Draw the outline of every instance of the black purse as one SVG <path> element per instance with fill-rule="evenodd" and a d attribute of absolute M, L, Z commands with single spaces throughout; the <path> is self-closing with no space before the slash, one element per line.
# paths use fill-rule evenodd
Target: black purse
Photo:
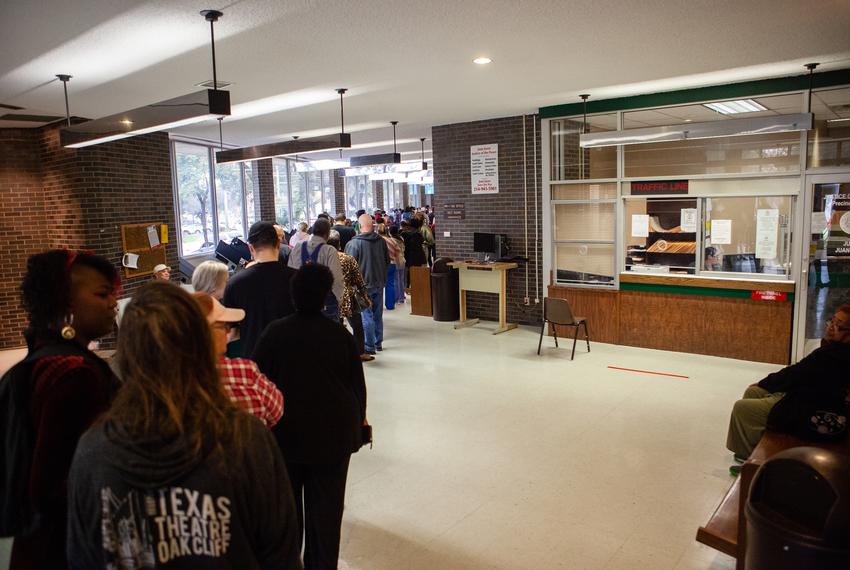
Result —
<path fill-rule="evenodd" d="M 366 289 L 356 285 L 353 297 L 354 297 L 355 304 L 354 308 L 358 313 L 370 308 L 372 304 L 369 298 L 368 293 Z"/>
<path fill-rule="evenodd" d="M 371 450 L 372 448 L 373 441 L 372 436 L 372 426 L 367 424 L 361 427 L 361 448 L 368 444 Z"/>

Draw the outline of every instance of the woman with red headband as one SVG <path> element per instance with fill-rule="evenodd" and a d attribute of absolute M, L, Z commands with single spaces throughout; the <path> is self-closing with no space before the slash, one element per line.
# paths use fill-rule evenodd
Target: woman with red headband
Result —
<path fill-rule="evenodd" d="M 26 530 L 14 539 L 10 568 L 14 570 L 36 568 L 67 568 L 65 543 L 67 512 L 67 480 L 72 458 L 80 436 L 109 406 L 118 387 L 117 380 L 106 363 L 88 349 L 89 343 L 111 332 L 115 321 L 118 273 L 107 260 L 89 253 L 76 253 L 63 250 L 53 250 L 30 256 L 21 288 L 23 305 L 28 315 L 29 327 L 25 333 L 28 349 L 28 357 L 15 368 L 9 378 L 27 380 L 18 384 L 26 387 L 14 415 L 30 433 L 33 444 L 28 474 L 20 483 L 26 515 L 21 517 L 21 526 Z"/>

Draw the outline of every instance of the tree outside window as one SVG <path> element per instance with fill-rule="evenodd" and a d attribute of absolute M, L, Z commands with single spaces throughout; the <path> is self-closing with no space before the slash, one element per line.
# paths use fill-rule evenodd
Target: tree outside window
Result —
<path fill-rule="evenodd" d="M 210 183 L 210 171 L 209 150 L 205 147 L 180 143 L 175 143 L 175 156 L 178 192 L 178 207 L 180 214 L 181 239 L 183 255 L 209 251 L 214 248 L 212 185 Z"/>

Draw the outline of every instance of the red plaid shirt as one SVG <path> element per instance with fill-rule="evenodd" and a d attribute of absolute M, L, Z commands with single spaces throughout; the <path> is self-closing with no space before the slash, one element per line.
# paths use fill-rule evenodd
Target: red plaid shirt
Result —
<path fill-rule="evenodd" d="M 259 369 L 256 363 L 250 360 L 242 358 L 231 359 L 223 356 L 219 360 L 218 365 L 224 388 L 229 398 L 241 408 L 261 419 L 267 427 L 271 427 L 279 421 L 283 414 L 284 402 L 282 393 L 277 388 Z"/>

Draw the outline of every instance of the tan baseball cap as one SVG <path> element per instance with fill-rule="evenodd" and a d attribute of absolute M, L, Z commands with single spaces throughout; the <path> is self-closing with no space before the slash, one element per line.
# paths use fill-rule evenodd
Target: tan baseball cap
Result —
<path fill-rule="evenodd" d="M 219 301 L 206 293 L 196 292 L 193 295 L 204 313 L 207 321 L 211 324 L 218 322 L 233 323 L 241 322 L 245 318 L 246 312 L 241 309 L 224 307 Z"/>
<path fill-rule="evenodd" d="M 153 269 L 153 273 L 158 273 L 165 270 L 169 270 L 170 272 L 170 267 L 164 264 L 157 264 Z"/>

